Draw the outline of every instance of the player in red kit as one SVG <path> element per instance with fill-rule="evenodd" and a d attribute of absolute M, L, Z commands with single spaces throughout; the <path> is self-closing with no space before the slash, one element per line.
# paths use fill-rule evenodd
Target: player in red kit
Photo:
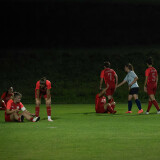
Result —
<path fill-rule="evenodd" d="M 13 87 L 10 87 L 7 91 L 3 93 L 0 100 L 1 104 L 0 110 L 1 108 L 1 110 L 5 110 L 7 102 L 10 100 L 13 95 Z"/>
<path fill-rule="evenodd" d="M 160 110 L 157 102 L 155 98 L 156 91 L 157 89 L 158 77 L 157 70 L 151 65 L 153 65 L 153 61 L 152 57 L 149 57 L 147 60 L 147 65 L 148 67 L 145 72 L 145 76 L 144 91 L 147 92 L 148 96 L 149 96 L 148 107 L 146 113 L 147 114 L 149 114 L 150 109 L 152 105 L 152 104 L 156 107 L 157 111 L 157 114 L 160 114 Z"/>
<path fill-rule="evenodd" d="M 104 62 L 104 70 L 101 71 L 100 80 L 100 90 L 102 89 L 103 79 L 105 82 L 107 88 L 107 84 L 109 85 L 108 89 L 106 91 L 106 95 L 108 99 L 108 103 L 112 104 L 113 105 L 111 105 L 114 110 L 115 106 L 114 104 L 111 103 L 114 102 L 113 95 L 117 86 L 118 82 L 118 77 L 116 73 L 113 69 L 110 68 L 110 62 L 106 61 L 108 62 Z"/>
<path fill-rule="evenodd" d="M 40 117 L 34 117 L 34 115 L 27 111 L 23 104 L 20 102 L 22 97 L 22 95 L 20 93 L 16 92 L 14 92 L 14 94 L 13 99 L 10 99 L 7 103 L 6 109 L 5 112 L 5 121 L 8 122 L 12 122 L 16 121 L 19 122 L 23 122 L 24 117 L 25 118 L 30 121 L 32 122 L 36 122 L 39 121 Z M 18 113 L 21 111 L 23 113 Z"/>
<path fill-rule="evenodd" d="M 96 95 L 95 104 L 95 109 L 96 113 L 109 113 L 114 114 L 117 112 L 115 111 L 114 110 L 111 106 L 111 105 L 115 105 L 115 102 L 113 102 L 110 104 L 111 103 L 106 103 L 106 97 L 103 95 L 105 95 L 107 90 L 109 87 L 109 85 L 107 85 L 107 88 L 103 89 L 100 93 Z"/>
<path fill-rule="evenodd" d="M 47 113 L 48 117 L 48 121 L 51 121 L 49 122 L 54 121 L 51 118 L 51 96 L 50 92 L 51 88 L 51 82 L 44 77 L 42 78 L 36 83 L 35 94 L 36 105 L 35 109 L 35 113 L 38 118 L 39 116 L 40 107 L 41 101 L 41 97 L 43 96 L 45 100 L 46 104 Z"/>

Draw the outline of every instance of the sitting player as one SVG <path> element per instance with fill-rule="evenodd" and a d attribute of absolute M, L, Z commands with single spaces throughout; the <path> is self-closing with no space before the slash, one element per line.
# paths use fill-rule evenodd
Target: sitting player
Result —
<path fill-rule="evenodd" d="M 35 122 L 39 121 L 40 117 L 33 117 L 35 116 L 26 110 L 26 109 L 20 101 L 21 101 L 22 95 L 20 93 L 16 92 L 15 91 L 13 98 L 14 99 L 10 99 L 7 104 L 5 112 L 5 121 L 8 122 L 12 122 L 16 121 L 19 122 L 23 122 L 24 117 L 25 118 L 30 121 Z M 20 111 L 21 111 L 23 112 L 19 114 Z"/>
<path fill-rule="evenodd" d="M 7 102 L 9 101 L 9 98 L 10 100 L 13 95 L 13 87 L 10 87 L 7 91 L 3 93 L 0 100 L 1 106 L 0 105 L 0 110 L 5 110 Z"/>
<path fill-rule="evenodd" d="M 45 99 L 47 112 L 48 117 L 48 121 L 51 121 L 49 122 L 54 121 L 51 118 L 51 96 L 50 92 L 51 86 L 51 82 L 44 77 L 42 78 L 36 83 L 35 94 L 36 107 L 35 110 L 36 116 L 39 117 L 39 113 L 41 101 L 41 100 L 42 95 Z"/>
<path fill-rule="evenodd" d="M 106 86 L 108 87 L 104 89 L 98 94 L 96 95 L 95 106 L 96 113 L 109 113 L 114 114 L 118 111 L 114 111 L 114 110 L 115 109 L 110 106 L 115 106 L 115 102 L 113 102 L 110 104 L 111 103 L 106 103 L 106 97 L 104 96 L 106 93 L 107 89 L 108 89 L 109 85 Z"/>

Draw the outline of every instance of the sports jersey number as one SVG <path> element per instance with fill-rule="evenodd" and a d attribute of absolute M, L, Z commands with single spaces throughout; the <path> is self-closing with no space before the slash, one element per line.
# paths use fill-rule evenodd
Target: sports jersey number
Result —
<path fill-rule="evenodd" d="M 108 78 L 109 76 L 110 81 L 112 81 L 112 73 L 108 73 Z"/>
<path fill-rule="evenodd" d="M 155 73 L 152 73 L 152 81 L 156 82 L 154 81 L 156 81 L 156 77 Z"/>

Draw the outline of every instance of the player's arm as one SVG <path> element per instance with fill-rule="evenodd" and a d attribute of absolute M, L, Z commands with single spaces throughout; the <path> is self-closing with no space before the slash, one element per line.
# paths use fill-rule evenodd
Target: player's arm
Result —
<path fill-rule="evenodd" d="M 116 87 L 114 88 L 117 88 L 118 82 L 118 75 L 116 73 L 115 75 L 116 85 L 115 83 Z"/>
<path fill-rule="evenodd" d="M 17 109 L 11 110 L 10 109 L 6 109 L 6 113 L 9 114 L 16 113 L 14 112 L 19 112 L 21 110 Z"/>
<path fill-rule="evenodd" d="M 138 77 L 135 77 L 131 84 L 129 84 L 129 88 L 130 87 L 138 80 Z"/>
<path fill-rule="evenodd" d="M 109 87 L 109 84 L 106 85 L 108 86 L 99 93 L 99 97 L 101 97 L 103 94 L 104 96 L 104 94 Z"/>
<path fill-rule="evenodd" d="M 50 99 L 51 95 L 50 93 L 50 89 L 47 89 L 47 99 Z"/>
<path fill-rule="evenodd" d="M 144 92 L 147 92 L 147 86 L 148 76 L 145 76 L 144 88 Z"/>
<path fill-rule="evenodd" d="M 158 76 L 157 74 L 156 81 L 156 86 L 158 83 Z"/>
<path fill-rule="evenodd" d="M 40 99 L 40 89 L 37 89 L 36 92 L 37 98 Z"/>
<path fill-rule="evenodd" d="M 100 80 L 100 85 L 99 89 L 101 90 L 102 89 L 103 79 L 102 77 Z"/>
<path fill-rule="evenodd" d="M 117 85 L 117 88 L 123 85 L 128 81 L 124 80 L 122 82 Z"/>

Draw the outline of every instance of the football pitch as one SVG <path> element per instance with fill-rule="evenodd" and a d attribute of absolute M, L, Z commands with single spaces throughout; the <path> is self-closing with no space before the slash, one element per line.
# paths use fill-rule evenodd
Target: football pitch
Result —
<path fill-rule="evenodd" d="M 0 111 L 0 160 L 72 160 L 146 160 L 159 160 L 160 132 L 160 115 L 156 115 L 156 110 L 153 105 L 149 115 L 137 115 L 137 106 L 133 105 L 133 113 L 129 115 L 124 113 L 127 111 L 127 104 L 117 104 L 116 111 L 117 109 L 117 115 L 105 114 L 96 114 L 94 110 L 94 104 L 65 104 L 63 105 L 57 104 L 52 106 L 52 112 L 53 122 L 48 122 L 45 105 L 41 105 L 40 114 L 41 118 L 40 122 L 34 123 L 26 121 L 23 123 L 4 123 L 4 111 Z M 24 105 L 29 111 L 34 112 L 34 105 Z M 144 110 L 145 112 L 147 106 L 146 104 L 142 104 Z"/>

